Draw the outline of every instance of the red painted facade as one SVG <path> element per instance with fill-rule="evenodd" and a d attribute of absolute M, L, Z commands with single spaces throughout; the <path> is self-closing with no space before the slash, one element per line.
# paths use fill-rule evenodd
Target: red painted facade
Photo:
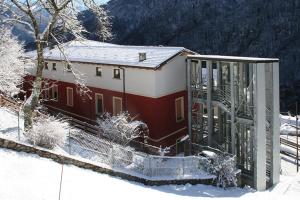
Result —
<path fill-rule="evenodd" d="M 148 125 L 149 129 L 150 144 L 155 145 L 169 146 L 175 144 L 176 140 L 187 134 L 187 91 L 181 91 L 176 93 L 158 98 L 145 97 L 126 93 L 125 96 L 126 108 L 131 116 L 146 123 Z M 74 84 L 65 82 L 55 82 L 58 86 L 58 101 L 49 101 L 44 104 L 49 105 L 61 110 L 89 119 L 94 120 L 96 119 L 96 115 L 95 94 L 98 93 L 103 95 L 104 110 L 113 114 L 113 97 L 121 97 L 124 104 L 124 93 L 99 88 L 89 87 L 92 92 L 91 95 L 92 99 L 80 96 L 76 91 L 76 87 Z M 180 97 L 184 97 L 184 118 L 181 122 L 176 122 L 175 105 L 175 99 Z M 67 106 L 67 87 L 73 88 L 73 106 Z M 28 81 L 24 85 L 25 90 L 29 91 L 30 86 Z M 32 78 L 28 77 L 27 80 Z"/>

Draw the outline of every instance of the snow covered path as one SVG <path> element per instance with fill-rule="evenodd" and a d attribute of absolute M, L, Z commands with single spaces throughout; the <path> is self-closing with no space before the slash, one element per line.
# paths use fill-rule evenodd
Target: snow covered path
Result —
<path fill-rule="evenodd" d="M 300 175 L 294 176 L 281 176 L 281 182 L 274 188 L 264 192 L 254 192 L 249 189 L 243 189 L 237 188 L 225 190 L 213 186 L 197 185 L 193 186 L 188 184 L 180 186 L 171 185 L 167 186 L 159 186 L 151 187 L 102 174 L 72 166 L 65 165 L 62 187 L 62 200 L 93 199 L 160 199 L 168 200 L 185 199 L 210 199 L 214 197 L 218 197 L 224 199 L 234 199 L 238 198 L 245 199 L 271 199 L 286 199 L 290 200 L 297 199 L 300 195 Z M 0 200 L 49 200 L 58 199 L 61 165 L 50 160 L 42 158 L 32 154 L 22 153 L 4 149 L 0 149 Z"/>

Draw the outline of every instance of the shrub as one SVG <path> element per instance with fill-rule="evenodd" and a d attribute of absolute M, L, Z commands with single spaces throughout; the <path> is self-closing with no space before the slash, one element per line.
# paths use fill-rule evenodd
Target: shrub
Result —
<path fill-rule="evenodd" d="M 205 170 L 212 174 L 216 175 L 216 185 L 224 188 L 232 186 L 237 186 L 236 170 L 236 166 L 235 157 L 231 155 L 225 154 L 217 155 L 217 154 L 213 156 L 207 157 L 200 163 L 201 167 L 203 166 Z"/>
<path fill-rule="evenodd" d="M 50 149 L 52 149 L 56 146 L 59 146 L 64 145 L 66 138 L 69 126 L 69 125 L 66 121 L 59 119 L 56 118 L 52 116 L 44 116 L 44 115 L 37 117 L 34 122 L 32 129 L 27 132 L 26 135 L 28 137 L 29 141 L 35 145 L 36 145 Z"/>

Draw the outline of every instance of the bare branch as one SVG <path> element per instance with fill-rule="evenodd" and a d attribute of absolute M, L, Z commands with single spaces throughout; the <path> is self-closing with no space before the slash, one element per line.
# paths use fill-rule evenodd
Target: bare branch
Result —
<path fill-rule="evenodd" d="M 34 29 L 31 24 L 23 20 L 18 19 L 8 18 L 9 19 L 5 19 L 1 22 L 6 23 L 13 22 L 25 25 L 26 26 L 27 26 L 33 33 Z"/>

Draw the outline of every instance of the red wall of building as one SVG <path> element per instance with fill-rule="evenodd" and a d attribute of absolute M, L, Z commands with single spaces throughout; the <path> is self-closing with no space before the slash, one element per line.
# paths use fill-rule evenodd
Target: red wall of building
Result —
<path fill-rule="evenodd" d="M 126 102 L 126 106 L 131 116 L 146 123 L 149 128 L 149 136 L 150 138 L 149 143 L 156 145 L 169 146 L 175 144 L 177 139 L 187 134 L 187 91 L 183 91 L 158 98 L 152 98 L 125 93 Z M 44 102 L 46 104 L 65 111 L 90 119 L 94 120 L 96 119 L 95 98 L 95 93 L 99 93 L 103 95 L 104 110 L 111 113 L 113 112 L 113 96 L 123 98 L 123 93 L 97 88 L 89 87 L 92 91 L 91 95 L 92 99 L 90 99 L 85 96 L 80 96 L 76 91 L 76 87 L 74 84 L 63 82 L 55 82 L 58 86 L 58 102 L 52 101 Z M 184 120 L 178 123 L 176 122 L 175 109 L 175 99 L 184 96 L 184 114 L 185 112 Z M 73 88 L 74 103 L 73 107 L 67 106 L 67 87 Z M 24 84 L 25 89 L 29 90 L 29 85 Z M 166 137 L 165 140 L 161 138 Z"/>

